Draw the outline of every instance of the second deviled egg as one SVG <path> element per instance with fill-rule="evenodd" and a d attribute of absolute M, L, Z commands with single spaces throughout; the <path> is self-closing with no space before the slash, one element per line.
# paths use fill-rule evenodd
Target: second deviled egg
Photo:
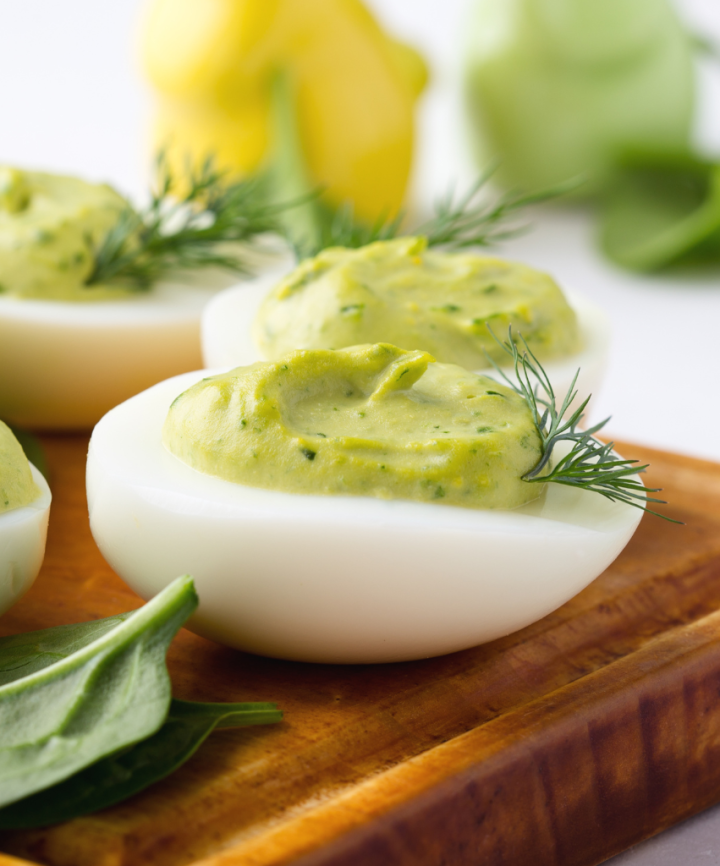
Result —
<path fill-rule="evenodd" d="M 330 248 L 302 262 L 288 274 L 270 273 L 244 286 L 222 292 L 211 301 L 202 317 L 203 356 L 208 367 L 250 363 L 259 359 L 273 359 L 292 349 L 335 349 L 366 342 L 391 342 L 407 348 L 428 351 L 441 362 L 457 364 L 474 371 L 488 370 L 491 360 L 502 363 L 507 359 L 494 336 L 505 340 L 509 326 L 523 337 L 531 351 L 541 360 L 558 393 L 566 390 L 580 367 L 579 387 L 582 398 L 598 389 L 604 370 L 609 343 L 609 323 L 602 311 L 578 296 L 566 297 L 551 277 L 526 266 L 475 253 L 441 251 L 428 247 L 425 237 L 402 237 L 354 249 Z"/>

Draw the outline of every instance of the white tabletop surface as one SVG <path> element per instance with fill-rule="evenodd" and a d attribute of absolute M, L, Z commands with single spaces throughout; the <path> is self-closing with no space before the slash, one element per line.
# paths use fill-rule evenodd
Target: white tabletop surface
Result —
<path fill-rule="evenodd" d="M 143 0 L 118 0 L 112 3 L 89 0 L 0 0 L 0 81 L 0 163 L 34 167 L 109 181 L 132 196 L 145 189 L 148 163 L 147 124 L 152 105 L 136 58 L 136 38 Z M 612 357 L 605 385 L 593 402 L 591 419 L 613 415 L 608 430 L 616 437 L 720 461 L 720 419 L 718 341 L 720 326 L 720 271 L 687 278 L 641 277 L 624 273 L 603 260 L 595 250 L 593 216 L 583 211 L 549 208 L 532 212 L 533 231 L 504 245 L 500 253 L 550 271 L 558 281 L 595 300 L 607 310 L 615 327 Z M 458 79 L 459 47 L 467 0 L 367 0 L 387 26 L 422 49 L 432 66 L 433 84 L 424 100 L 419 123 L 422 141 L 415 166 L 416 201 L 425 203 L 453 181 L 467 182 L 473 173 L 463 145 Z M 657 866 L 720 862 L 720 807 L 715 808 L 613 859 L 613 866 Z M 696 141 L 703 150 L 720 154 L 720 65 L 705 64 L 699 71 L 701 108 L 696 124 Z M 720 3 L 716 0 L 676 0 L 682 16 L 720 43 Z"/>

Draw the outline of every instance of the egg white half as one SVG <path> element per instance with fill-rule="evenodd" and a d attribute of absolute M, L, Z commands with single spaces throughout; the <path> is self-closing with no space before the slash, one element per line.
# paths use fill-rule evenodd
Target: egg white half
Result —
<path fill-rule="evenodd" d="M 166 283 L 155 286 L 151 291 L 108 301 L 72 302 L 21 299 L 9 296 L 0 297 L 0 417 L 19 426 L 48 429 L 86 429 L 92 427 L 110 408 L 148 387 L 173 375 L 198 368 L 201 364 L 200 315 L 213 290 L 205 284 Z M 229 285 L 226 277 L 217 288 Z"/>
<path fill-rule="evenodd" d="M 41 492 L 31 504 L 0 514 L 0 615 L 9 609 L 32 585 L 41 567 L 44 556 L 51 497 L 50 490 L 44 476 L 30 463 L 33 478 Z"/>
<path fill-rule="evenodd" d="M 288 272 L 287 268 L 277 268 L 251 280 L 218 293 L 203 310 L 201 325 L 203 362 L 207 368 L 241 366 L 264 360 L 252 336 L 253 324 L 262 302 L 272 289 Z M 567 394 L 578 367 L 581 371 L 576 385 L 579 401 L 598 392 L 605 372 L 610 344 L 610 328 L 609 319 L 602 309 L 584 298 L 571 292 L 564 292 L 569 304 L 576 312 L 583 344 L 583 350 L 566 358 L 544 362 L 544 367 L 560 400 Z M 485 368 L 476 372 L 495 375 L 493 368 Z"/>
<path fill-rule="evenodd" d="M 546 615 L 581 590 L 614 560 L 636 530 L 642 512 L 587 492 L 549 484 L 545 496 L 514 511 L 485 511 L 406 501 L 353 497 L 300 495 L 243 486 L 195 471 L 166 451 L 160 432 L 171 400 L 209 372 L 203 370 L 164 381 L 114 409 L 99 422 L 91 438 L 86 472 L 91 531 L 108 564 L 142 597 L 150 598 L 181 573 L 194 576 L 201 604 L 188 626 L 194 631 L 235 648 L 269 656 L 313 662 L 358 663 L 399 661 L 445 654 L 506 635 Z"/>

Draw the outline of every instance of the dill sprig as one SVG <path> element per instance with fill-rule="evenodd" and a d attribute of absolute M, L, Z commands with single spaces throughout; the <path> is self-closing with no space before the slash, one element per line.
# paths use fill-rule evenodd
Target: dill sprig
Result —
<path fill-rule="evenodd" d="M 306 208 L 312 209 L 313 230 L 301 235 L 293 232 L 294 225 L 284 226 L 283 235 L 298 261 L 313 257 L 322 250 L 332 247 L 342 247 L 356 249 L 377 241 L 393 239 L 401 234 L 400 228 L 404 215 L 401 213 L 392 218 L 381 215 L 372 225 L 355 219 L 353 202 L 346 202 L 333 211 L 318 199 L 322 190 L 317 190 L 306 199 Z"/>
<path fill-rule="evenodd" d="M 372 225 L 356 220 L 354 214 L 354 208 L 352 202 L 347 202 L 333 212 L 322 229 L 320 239 L 320 250 L 332 246 L 342 246 L 352 248 L 359 248 L 377 241 L 390 240 L 402 234 L 400 230 L 405 214 L 401 213 L 391 218 L 381 214 Z"/>
<path fill-rule="evenodd" d="M 510 388 L 524 398 L 530 410 L 541 441 L 542 459 L 521 479 L 530 483 L 556 483 L 597 493 L 612 501 L 622 502 L 675 523 L 681 522 L 648 508 L 646 503 L 667 504 L 664 500 L 652 497 L 647 494 L 660 492 L 660 488 L 647 488 L 633 476 L 644 473 L 649 464 L 637 465 L 639 461 L 619 458 L 613 451 L 614 442 L 603 443 L 594 437 L 607 423 L 608 418 L 586 429 L 578 429 L 590 399 L 590 395 L 570 414 L 570 408 L 577 396 L 576 383 L 580 370 L 577 371 L 567 392 L 559 407 L 552 385 L 546 372 L 520 334 L 516 342 L 510 327 L 507 342 L 502 342 L 493 334 L 497 342 L 513 360 L 516 382 L 512 381 L 488 354 L 488 360 Z M 555 447 L 561 442 L 571 443 L 570 451 L 552 465 L 551 460 Z M 523 348 L 522 355 L 516 343 L 521 342 Z"/>
<path fill-rule="evenodd" d="M 435 203 L 434 216 L 414 229 L 413 234 L 425 236 L 429 246 L 442 246 L 448 249 L 460 249 L 475 246 L 489 246 L 522 233 L 528 229 L 528 224 L 511 222 L 519 212 L 528 206 L 545 202 L 563 195 L 576 187 L 580 181 L 568 182 L 536 193 L 525 194 L 514 191 L 504 193 L 493 200 L 485 198 L 481 193 L 498 166 L 494 164 L 483 172 L 474 184 L 457 198 L 453 189 Z"/>
<path fill-rule="evenodd" d="M 378 240 L 388 240 L 402 236 L 425 236 L 429 247 L 438 246 L 456 250 L 476 246 L 489 246 L 517 235 L 527 230 L 529 225 L 512 221 L 524 208 L 556 198 L 575 188 L 580 181 L 573 181 L 533 194 L 507 192 L 493 199 L 482 193 L 497 166 L 493 165 L 481 174 L 468 190 L 458 196 L 452 189 L 434 204 L 434 216 L 413 228 L 403 229 L 405 214 L 401 212 L 393 217 L 382 214 L 371 225 L 356 219 L 352 203 L 346 203 L 333 211 L 317 199 L 308 205 L 314 210 L 315 232 L 301 239 L 286 231 L 285 236 L 299 260 L 310 257 L 331 246 L 358 248 Z"/>
<path fill-rule="evenodd" d="M 178 194 L 179 183 L 162 151 L 156 159 L 156 188 L 152 190 L 150 203 L 143 211 L 129 207 L 122 211 L 116 224 L 96 247 L 92 248 L 93 267 L 85 282 L 89 286 L 116 281 L 120 281 L 139 290 L 146 290 L 159 279 L 172 273 L 210 267 L 225 269 L 240 274 L 250 273 L 241 252 L 227 245 L 250 241 L 261 233 L 278 231 L 277 216 L 288 205 L 268 203 L 263 179 L 256 177 L 235 181 L 228 180 L 227 174 L 217 168 L 212 157 L 207 158 L 196 170 L 189 169 L 185 192 Z"/>

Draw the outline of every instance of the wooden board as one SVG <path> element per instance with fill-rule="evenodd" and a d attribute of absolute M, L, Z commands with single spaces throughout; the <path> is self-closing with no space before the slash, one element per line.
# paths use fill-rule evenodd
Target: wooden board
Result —
<path fill-rule="evenodd" d="M 170 649 L 169 664 L 177 697 L 215 701 L 274 700 L 286 711 L 285 721 L 278 726 L 216 732 L 181 771 L 118 807 L 49 829 L 0 834 L 0 851 L 50 866 L 428 866 L 592 865 L 720 799 L 720 465 L 627 446 L 622 451 L 652 462 L 648 482 L 663 487 L 683 528 L 646 516 L 628 549 L 597 581 L 558 611 L 526 629 L 485 646 L 433 660 L 381 666 L 320 666 L 269 660 L 232 651 L 183 631 Z M 46 562 L 34 589 L 0 621 L 3 635 L 104 616 L 139 605 L 139 599 L 109 570 L 90 537 L 84 491 L 85 439 L 70 436 L 45 439 L 52 475 L 54 498 Z M 0 854 L 0 866 L 19 863 Z"/>

